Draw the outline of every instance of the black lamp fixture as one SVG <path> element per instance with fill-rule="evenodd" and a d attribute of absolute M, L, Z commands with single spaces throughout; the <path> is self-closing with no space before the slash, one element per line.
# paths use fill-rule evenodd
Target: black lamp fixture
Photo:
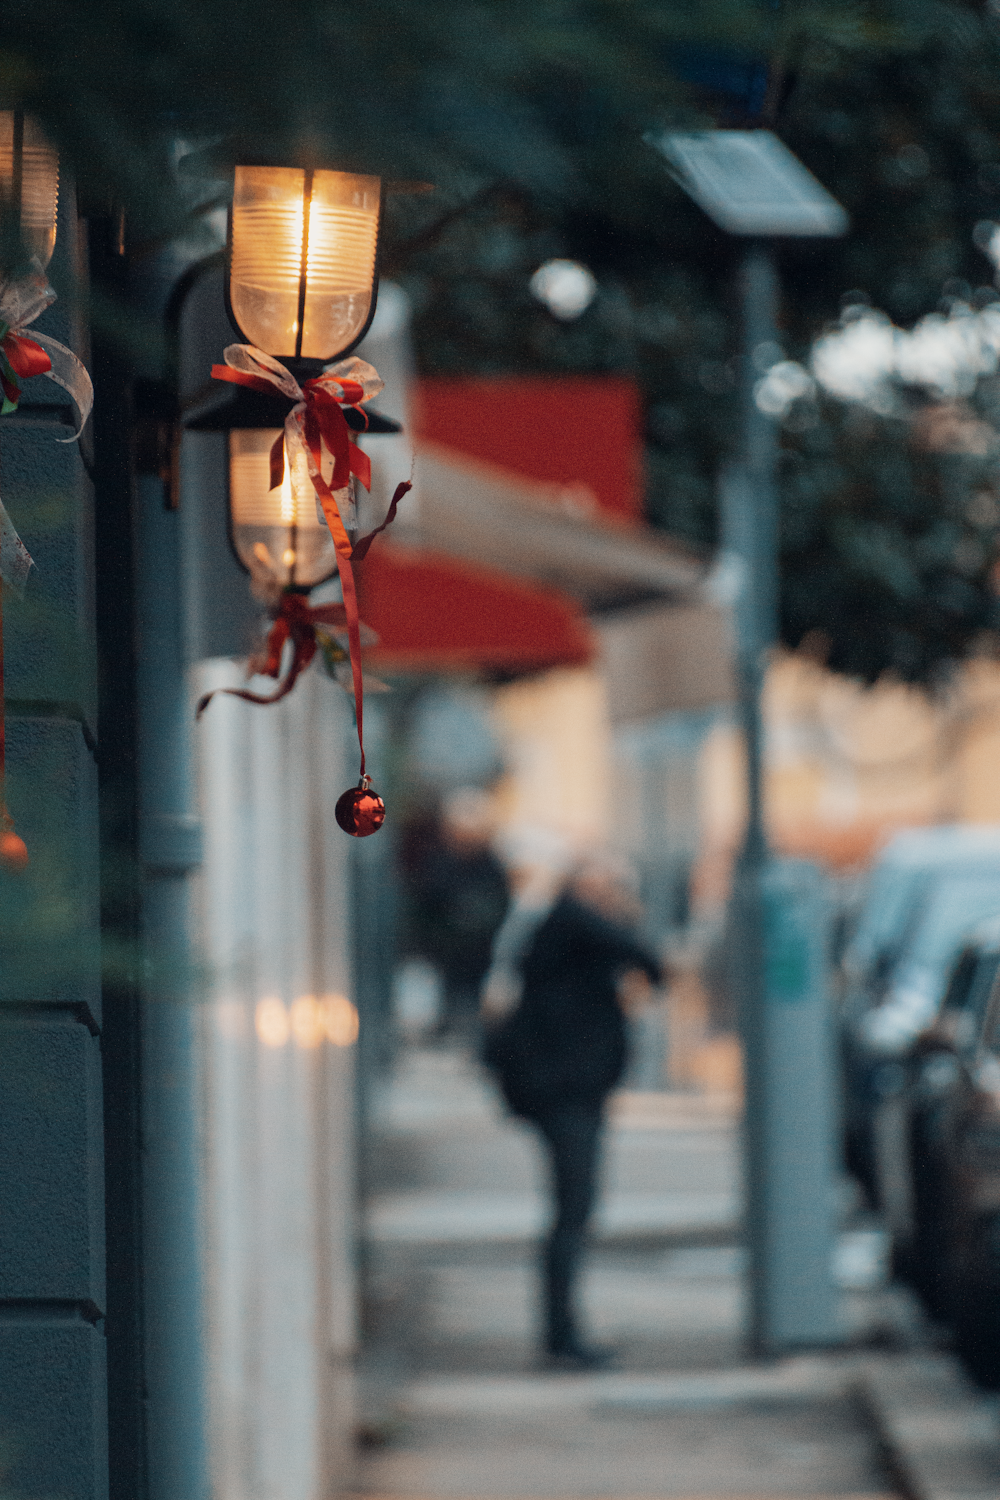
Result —
<path fill-rule="evenodd" d="M 383 186 L 379 177 L 309 167 L 236 165 L 229 220 L 225 285 L 226 311 L 240 339 L 279 360 L 300 383 L 351 352 L 369 329 L 376 309 Z M 337 572 L 336 550 L 328 528 L 317 510 L 315 492 L 301 452 L 287 464 L 281 485 L 272 489 L 268 457 L 293 402 L 278 391 L 266 393 L 241 385 L 228 385 L 197 407 L 184 423 L 189 430 L 228 432 L 230 541 L 239 562 L 251 575 L 281 586 L 307 590 Z M 354 432 L 400 433 L 400 424 L 373 411 L 345 407 L 344 416 Z"/>

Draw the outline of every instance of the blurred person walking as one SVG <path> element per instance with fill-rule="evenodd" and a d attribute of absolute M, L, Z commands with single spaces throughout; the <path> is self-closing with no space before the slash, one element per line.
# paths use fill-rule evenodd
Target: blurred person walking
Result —
<path fill-rule="evenodd" d="M 625 864 L 610 857 L 587 860 L 558 895 L 531 882 L 520 892 L 494 943 L 494 963 L 484 985 L 482 1011 L 486 1035 L 482 1059 L 494 1074 L 510 1110 L 536 1127 L 548 1154 L 554 1211 L 551 1230 L 542 1248 L 543 1356 L 552 1369 L 589 1369 L 609 1363 L 611 1351 L 589 1344 L 581 1335 L 577 1304 L 577 1289 L 588 1223 L 595 1202 L 605 1099 L 623 1075 L 627 1060 L 626 1012 L 644 1002 L 661 978 L 661 964 L 638 940 L 633 929 L 642 913 Z"/>

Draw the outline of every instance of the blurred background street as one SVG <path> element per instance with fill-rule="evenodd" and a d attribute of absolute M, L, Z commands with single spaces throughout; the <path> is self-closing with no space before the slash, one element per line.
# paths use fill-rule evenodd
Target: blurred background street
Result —
<path fill-rule="evenodd" d="M 848 1496 L 897 1494 L 901 1469 L 865 1396 L 866 1384 L 881 1385 L 880 1362 L 900 1362 L 932 1346 L 913 1299 L 888 1283 L 884 1238 L 844 1182 L 843 1224 L 837 1248 L 844 1342 L 840 1347 L 753 1365 L 746 1360 L 737 1129 L 733 1100 L 724 1096 L 623 1092 L 614 1099 L 604 1202 L 585 1297 L 595 1330 L 619 1351 L 614 1372 L 560 1378 L 536 1372 L 534 1239 L 543 1219 L 538 1160 L 526 1128 L 505 1119 L 490 1088 L 459 1051 L 417 1049 L 405 1057 L 379 1108 L 374 1186 L 367 1209 L 366 1342 L 358 1377 L 363 1453 L 354 1483 L 363 1495 L 589 1496 L 593 1495 Z M 962 1463 L 948 1463 L 953 1493 L 965 1493 L 968 1446 Z M 988 1470 L 972 1468 L 972 1482 L 991 1483 Z M 937 1399 L 938 1414 L 947 1410 L 947 1393 Z"/>

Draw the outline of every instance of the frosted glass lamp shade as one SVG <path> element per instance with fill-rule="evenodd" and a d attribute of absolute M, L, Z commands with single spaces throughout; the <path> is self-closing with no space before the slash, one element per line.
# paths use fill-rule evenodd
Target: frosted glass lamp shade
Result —
<path fill-rule="evenodd" d="M 231 318 L 245 340 L 280 359 L 304 359 L 328 362 L 351 349 L 366 330 L 373 311 L 381 195 L 380 178 L 333 171 L 239 165 L 236 169 L 230 229 L 228 295 Z"/>
<path fill-rule="evenodd" d="M 240 429 L 229 433 L 229 487 L 232 542 L 239 561 L 264 584 L 312 586 L 331 576 L 337 569 L 336 551 L 330 531 L 317 514 L 316 496 L 303 453 L 296 454 L 293 465 L 286 462 L 283 483 L 271 491 L 269 455 L 280 429 Z"/>
<path fill-rule="evenodd" d="M 41 269 L 48 265 L 55 247 L 58 197 L 58 154 L 45 138 L 37 122 L 19 111 L 0 111 L 0 205 L 13 233 Z M 0 267 L 0 271 L 10 273 L 13 267 Z"/>

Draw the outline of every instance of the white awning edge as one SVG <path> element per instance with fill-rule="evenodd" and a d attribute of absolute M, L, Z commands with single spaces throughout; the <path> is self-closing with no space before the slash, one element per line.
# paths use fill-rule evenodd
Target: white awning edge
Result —
<path fill-rule="evenodd" d="M 708 567 L 686 554 L 678 545 L 646 528 L 617 523 L 579 505 L 580 490 L 537 483 L 475 461 L 439 445 L 421 444 L 416 456 L 416 493 L 401 508 L 392 530 L 393 540 L 404 545 L 425 548 L 480 565 L 557 587 L 593 609 L 621 608 L 647 599 L 691 601 L 699 597 Z"/>

